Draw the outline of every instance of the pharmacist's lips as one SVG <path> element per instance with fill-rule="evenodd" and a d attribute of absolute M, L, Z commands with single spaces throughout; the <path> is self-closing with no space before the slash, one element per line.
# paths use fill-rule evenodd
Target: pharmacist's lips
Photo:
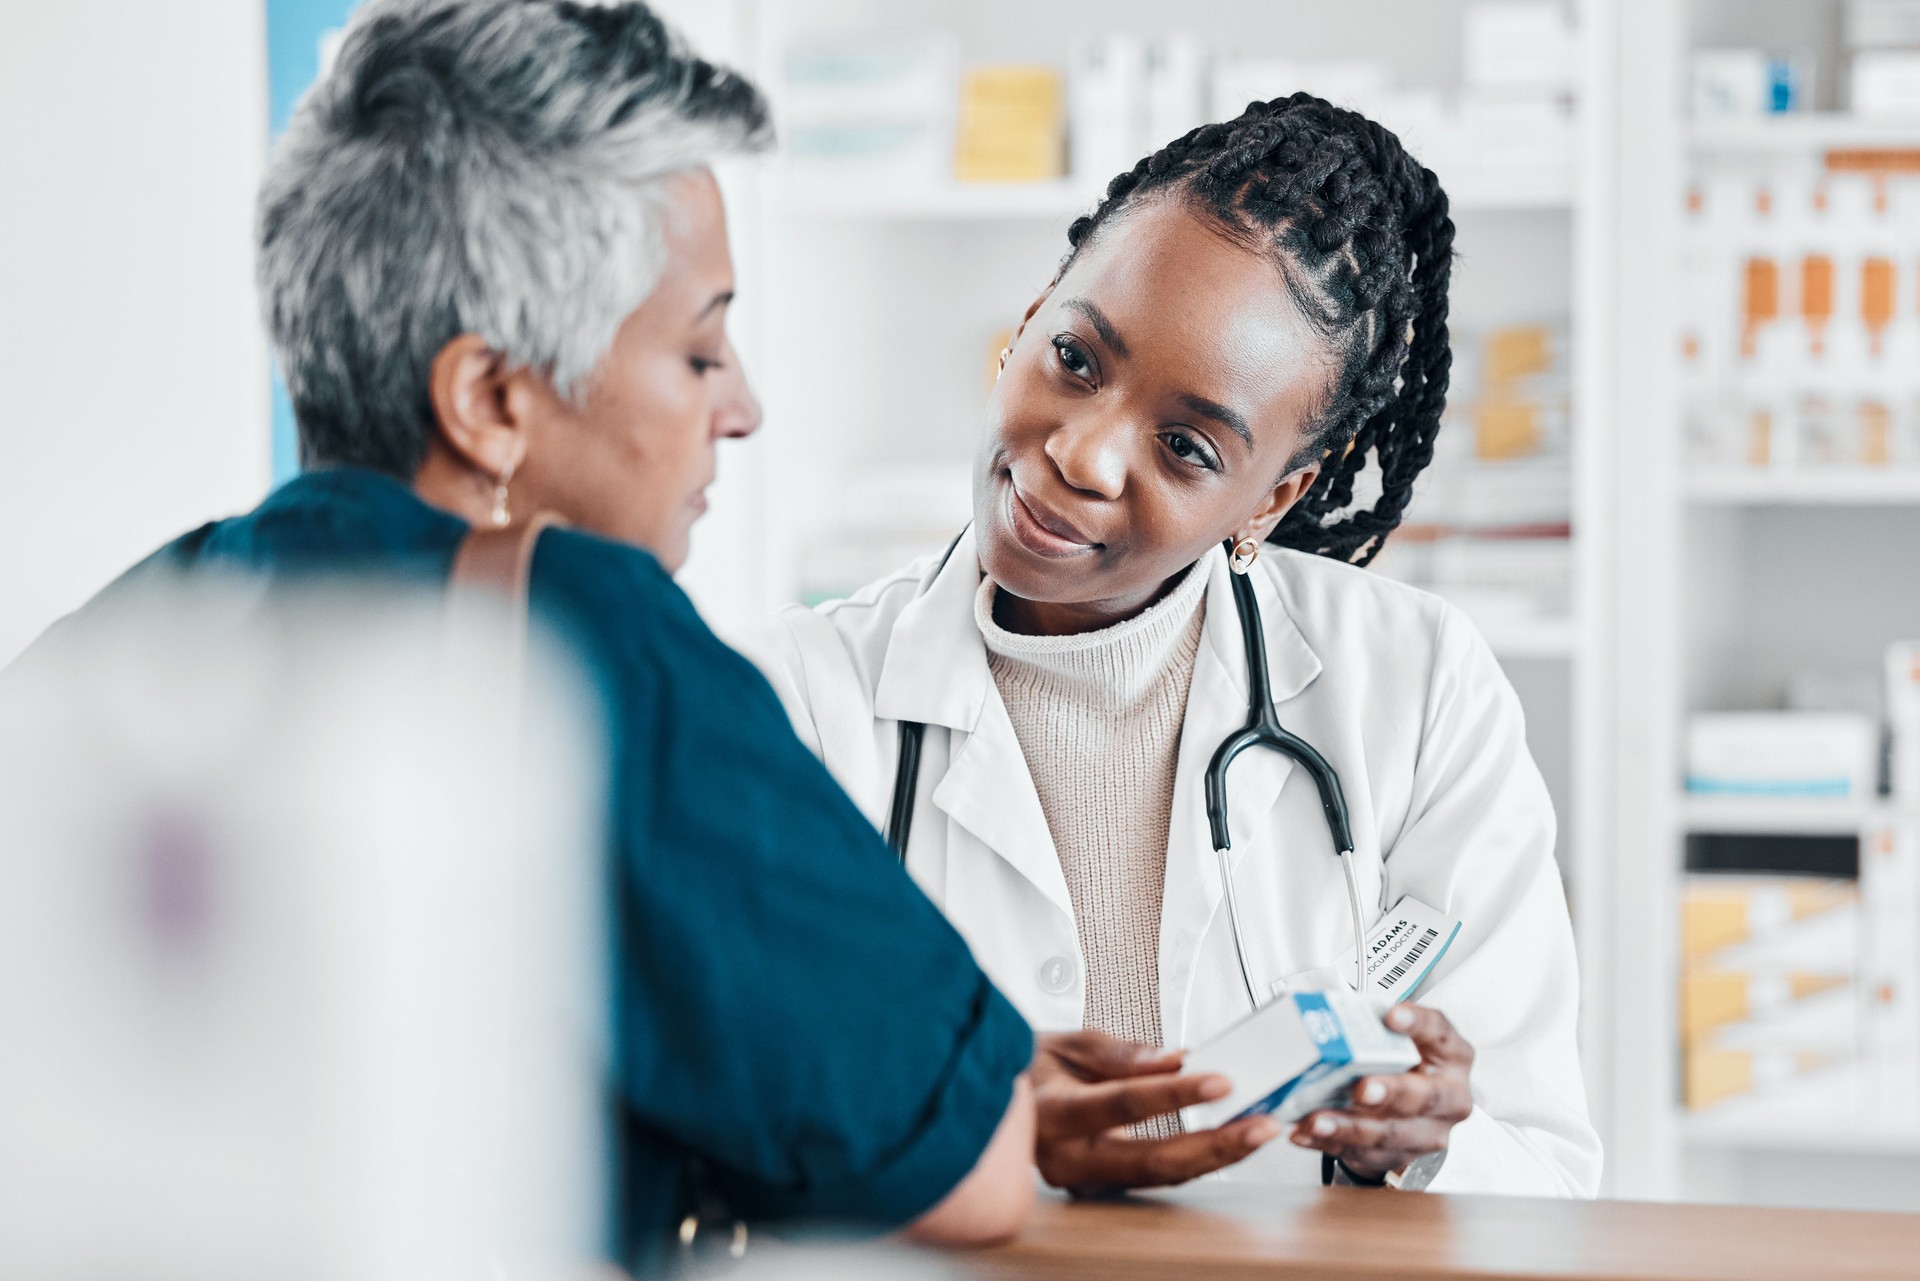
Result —
<path fill-rule="evenodd" d="M 1098 548 L 1104 545 L 1098 540 L 1089 536 L 1067 519 L 1028 494 L 1010 479 L 1011 498 L 1036 525 L 1062 542 L 1090 548 Z"/>

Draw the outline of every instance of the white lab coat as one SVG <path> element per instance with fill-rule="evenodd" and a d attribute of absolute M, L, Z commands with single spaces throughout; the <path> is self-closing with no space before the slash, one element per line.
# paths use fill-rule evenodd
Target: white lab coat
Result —
<path fill-rule="evenodd" d="M 1520 704 L 1484 641 L 1459 612 L 1431 594 L 1325 558 L 1266 548 L 1253 569 L 1278 717 L 1335 765 L 1350 805 L 1363 910 L 1375 916 L 1408 895 L 1463 921 L 1459 934 L 1416 999 L 1442 1010 L 1475 1047 L 1472 1115 L 1457 1128 L 1432 1190 L 1592 1196 L 1602 1158 L 1588 1115 L 1576 1045 L 1577 972 L 1569 917 L 1553 854 L 1555 815 L 1525 744 Z M 1026 762 L 993 679 L 973 613 L 980 572 L 969 532 L 936 577 L 931 557 L 816 611 L 792 607 L 738 640 L 769 677 L 803 739 L 874 822 L 884 824 L 894 781 L 901 719 L 926 723 L 908 870 L 966 938 L 984 971 L 1040 1031 L 1081 1027 L 1084 970 L 1068 888 Z M 1198 1045 L 1248 1013 L 1204 809 L 1204 771 L 1217 744 L 1246 720 L 1245 661 L 1224 552 L 1210 553 L 1204 627 L 1180 739 L 1158 951 L 1164 1044 Z M 1273 992 L 1342 980 L 1353 943 L 1346 890 L 1312 780 L 1283 754 L 1259 748 L 1242 754 L 1230 773 L 1231 856 L 1254 983 Z M 1263 1177 L 1318 1182 L 1318 1155 L 1280 1141 L 1251 1161 Z"/>

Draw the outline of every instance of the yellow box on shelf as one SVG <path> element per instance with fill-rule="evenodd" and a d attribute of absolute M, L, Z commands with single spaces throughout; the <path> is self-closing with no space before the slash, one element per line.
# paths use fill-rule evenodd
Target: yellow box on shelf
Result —
<path fill-rule="evenodd" d="M 1683 1074 L 1683 1096 L 1686 1107 L 1698 1110 L 1730 1099 L 1783 1085 L 1796 1077 L 1845 1061 L 1836 1056 L 1815 1051 L 1774 1052 L 1695 1049 L 1686 1053 Z"/>
<path fill-rule="evenodd" d="M 1771 1014 L 1814 996 L 1845 986 L 1852 981 L 1849 975 L 1798 972 L 1770 975 L 1728 970 L 1701 969 L 1688 972 L 1682 979 L 1680 1010 L 1683 1037 L 1690 1042 L 1718 1028 Z"/>
<path fill-rule="evenodd" d="M 1007 65 L 973 68 L 963 77 L 955 165 L 956 176 L 962 182 L 1030 182 L 1057 179 L 1065 175 L 1065 94 L 1062 73 L 1049 67 Z"/>
<path fill-rule="evenodd" d="M 1852 882 L 1773 877 L 1701 876 L 1689 880 L 1682 900 L 1682 945 L 1685 958 L 1695 961 L 1719 950 L 1758 940 L 1782 931 L 1793 924 L 1856 904 L 1858 893 Z"/>

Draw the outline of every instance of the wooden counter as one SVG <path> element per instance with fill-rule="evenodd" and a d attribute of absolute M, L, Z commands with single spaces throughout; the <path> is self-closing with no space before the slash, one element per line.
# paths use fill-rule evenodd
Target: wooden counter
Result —
<path fill-rule="evenodd" d="M 1584 1281 L 1908 1281 L 1920 1278 L 1920 1215 L 1418 1194 L 1343 1188 L 1313 1189 L 1214 1183 L 1117 1201 L 1072 1203 L 1045 1196 L 1028 1231 L 1013 1244 L 966 1259 L 965 1270 L 978 1277 L 1099 1281 L 1132 1278 L 1287 1278 L 1291 1281 L 1415 1281 L 1426 1278 L 1578 1278 Z"/>

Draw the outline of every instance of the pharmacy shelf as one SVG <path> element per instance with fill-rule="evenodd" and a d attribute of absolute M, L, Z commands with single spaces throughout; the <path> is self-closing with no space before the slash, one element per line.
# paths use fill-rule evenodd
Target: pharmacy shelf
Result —
<path fill-rule="evenodd" d="M 1723 796 L 1711 796 L 1682 793 L 1679 810 L 1682 827 L 1690 832 L 1808 835 L 1857 833 L 1901 818 L 1906 812 L 1882 801 L 1861 801 Z"/>
<path fill-rule="evenodd" d="M 1834 469 L 1797 471 L 1729 469 L 1695 471 L 1686 480 L 1686 496 L 1695 504 L 1739 506 L 1830 505 L 1872 506 L 1920 504 L 1920 469 Z"/>
<path fill-rule="evenodd" d="M 1920 1155 L 1920 1126 L 1909 1124 L 1887 1124 L 1869 1119 L 1836 1119 L 1829 1121 L 1761 1121 L 1744 1116 L 1726 1117 L 1711 1111 L 1697 1114 L 1682 1113 L 1677 1128 L 1683 1143 L 1694 1148 L 1739 1151 L 1821 1152 L 1850 1155 Z"/>
<path fill-rule="evenodd" d="M 1920 148 L 1920 119 L 1860 117 L 1837 113 L 1805 113 L 1696 123 L 1688 130 L 1688 143 L 1696 153 L 1719 152 L 1770 154 L 1828 150 Z"/>
<path fill-rule="evenodd" d="M 1066 220 L 1092 209 L 1104 189 L 1076 179 L 1026 183 L 947 183 L 888 187 L 852 181 L 828 182 L 813 178 L 791 178 L 775 187 L 776 198 L 795 216 L 829 219 L 935 221 L 1014 220 Z M 1571 172 L 1567 169 L 1490 165 L 1458 171 L 1444 177 L 1452 210 L 1459 212 L 1562 211 L 1571 209 L 1575 199 Z"/>

